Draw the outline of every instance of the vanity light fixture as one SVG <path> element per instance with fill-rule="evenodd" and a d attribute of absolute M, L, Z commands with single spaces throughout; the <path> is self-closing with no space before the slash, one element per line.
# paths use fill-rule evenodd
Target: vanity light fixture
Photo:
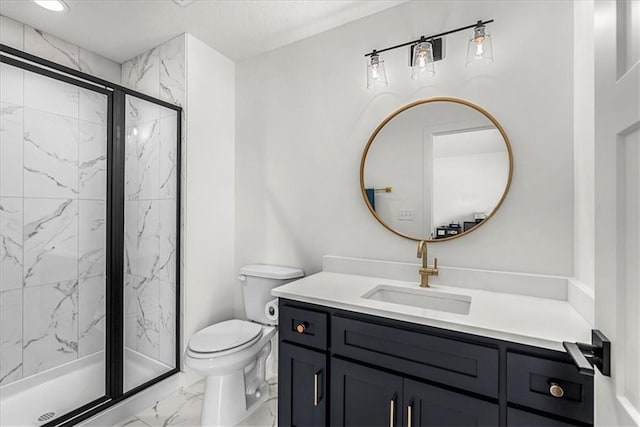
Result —
<path fill-rule="evenodd" d="M 35 3 L 44 8 L 51 11 L 58 12 L 63 12 L 68 11 L 69 7 L 64 1 L 60 0 L 34 0 Z"/>
<path fill-rule="evenodd" d="M 367 88 L 370 88 L 374 86 L 387 86 L 388 82 L 387 75 L 385 70 L 384 61 L 374 50 L 371 54 L 367 61 Z"/>
<path fill-rule="evenodd" d="M 443 59 L 443 37 L 455 33 L 473 28 L 474 32 L 472 37 L 468 44 L 467 59 L 466 63 L 467 67 L 473 63 L 488 63 L 493 62 L 493 55 L 490 35 L 486 32 L 486 25 L 495 21 L 493 19 L 485 21 L 480 20 L 473 24 L 430 36 L 422 36 L 418 39 L 382 49 L 375 49 L 364 55 L 367 60 L 367 89 L 376 86 L 388 86 L 388 81 L 384 66 L 384 62 L 380 56 L 380 53 L 403 47 L 410 46 L 410 62 L 411 72 L 410 77 L 415 80 L 425 77 L 435 75 L 435 68 L 434 63 Z"/>
<path fill-rule="evenodd" d="M 480 20 L 476 25 L 472 36 L 468 43 L 467 51 L 466 64 L 467 67 L 477 64 L 493 62 L 493 53 L 492 49 L 491 36 L 487 33 L 485 25 Z"/>
<path fill-rule="evenodd" d="M 424 40 L 417 44 L 413 48 L 411 78 L 415 80 L 428 76 L 433 76 L 435 73 L 434 59 L 432 42 Z"/>

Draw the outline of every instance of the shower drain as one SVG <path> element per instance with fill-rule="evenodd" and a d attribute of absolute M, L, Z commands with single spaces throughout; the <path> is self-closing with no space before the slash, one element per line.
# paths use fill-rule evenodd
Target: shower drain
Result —
<path fill-rule="evenodd" d="M 38 417 L 37 421 L 40 422 L 42 422 L 50 420 L 55 417 L 55 412 L 47 412 Z"/>

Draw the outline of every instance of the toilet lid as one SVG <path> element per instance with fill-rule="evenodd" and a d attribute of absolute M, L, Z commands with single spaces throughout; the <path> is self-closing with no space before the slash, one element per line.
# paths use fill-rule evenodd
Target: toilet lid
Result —
<path fill-rule="evenodd" d="M 204 353 L 213 353 L 232 349 L 243 345 L 258 338 L 262 332 L 262 326 L 256 323 L 237 319 L 233 319 L 212 325 L 196 333 L 191 339 L 189 343 L 189 347 L 192 351 Z"/>

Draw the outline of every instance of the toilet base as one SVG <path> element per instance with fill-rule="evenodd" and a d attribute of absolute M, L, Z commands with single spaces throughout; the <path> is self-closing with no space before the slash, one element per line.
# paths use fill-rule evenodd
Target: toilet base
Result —
<path fill-rule="evenodd" d="M 205 390 L 201 416 L 201 427 L 228 426 L 233 426 L 249 415 L 263 403 L 271 397 L 270 387 L 266 380 L 258 389 L 259 393 L 247 396 L 244 389 L 243 373 L 239 372 L 225 377 L 207 377 L 205 381 Z"/>
<path fill-rule="evenodd" d="M 233 426 L 246 416 L 270 395 L 269 386 L 265 380 L 265 364 L 271 349 L 271 344 L 268 340 L 258 354 L 256 360 L 244 369 L 238 370 L 224 376 L 206 376 L 201 419 L 201 425 L 205 427 L 214 426 Z"/>
<path fill-rule="evenodd" d="M 201 426 L 205 427 L 222 426 L 234 426 L 246 413 L 246 404 L 243 372 L 240 370 L 226 376 L 212 376 L 206 377 L 205 384 L 205 388 L 201 419 Z"/>

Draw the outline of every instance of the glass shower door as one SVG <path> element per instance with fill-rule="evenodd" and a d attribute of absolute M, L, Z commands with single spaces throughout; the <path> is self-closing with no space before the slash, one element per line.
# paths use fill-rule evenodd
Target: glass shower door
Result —
<path fill-rule="evenodd" d="M 107 137 L 109 95 L 106 90 L 73 84 L 2 62 L 0 68 L 0 388 L 2 425 L 39 425 L 105 395 L 105 302 L 107 246 Z"/>
<path fill-rule="evenodd" d="M 125 152 L 124 253 L 123 277 L 124 289 L 124 392 L 128 391 L 176 368 L 176 312 L 177 196 L 178 128 L 176 111 L 134 96 L 125 95 Z"/>

